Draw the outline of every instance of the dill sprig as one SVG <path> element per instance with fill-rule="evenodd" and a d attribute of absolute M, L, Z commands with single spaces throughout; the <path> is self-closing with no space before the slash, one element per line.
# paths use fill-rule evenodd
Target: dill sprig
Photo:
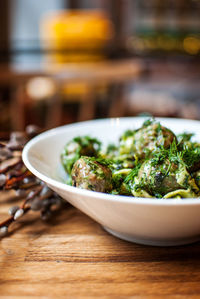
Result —
<path fill-rule="evenodd" d="M 181 142 L 186 142 L 191 141 L 191 139 L 194 135 L 194 133 L 191 133 L 185 132 L 183 133 L 178 135 L 177 137 L 180 143 Z"/>
<path fill-rule="evenodd" d="M 101 143 L 97 138 L 93 138 L 89 136 L 80 136 L 73 138 L 72 142 L 73 141 L 76 142 L 82 147 L 86 147 L 91 145 L 92 144 L 96 144 L 98 146 L 98 150 L 100 149 Z"/>
<path fill-rule="evenodd" d="M 98 162 L 100 164 L 105 166 L 112 167 L 113 163 L 114 163 L 112 159 L 103 158 L 99 156 L 100 157 L 90 157 L 89 159 L 94 162 Z"/>
<path fill-rule="evenodd" d="M 182 153 L 182 158 L 186 166 L 189 170 L 193 168 L 194 167 L 196 168 L 197 164 L 198 166 L 200 162 L 200 147 L 195 145 L 194 143 L 192 144 L 191 142 L 190 146 L 186 145 L 183 150 Z"/>
<path fill-rule="evenodd" d="M 134 178 L 137 176 L 139 171 L 142 164 L 143 163 L 138 163 L 133 169 L 127 176 L 124 181 L 125 184 L 130 184 L 128 183 L 133 182 Z"/>
<path fill-rule="evenodd" d="M 129 129 L 125 131 L 122 136 L 124 138 L 126 138 L 134 135 L 135 131 L 136 130 L 131 130 Z"/>
<path fill-rule="evenodd" d="M 182 152 L 178 150 L 178 146 L 175 139 L 174 139 L 172 143 L 168 149 L 164 148 L 164 146 L 159 147 L 157 150 L 152 153 L 153 158 L 151 160 L 152 164 L 155 166 L 159 164 L 161 164 L 167 159 L 168 159 L 170 163 L 174 163 L 177 164 L 181 162 L 182 162 Z"/>
<path fill-rule="evenodd" d="M 148 126 L 153 124 L 154 122 L 155 124 L 155 120 L 152 116 L 152 118 L 150 118 L 143 122 L 142 127 L 148 127 Z"/>

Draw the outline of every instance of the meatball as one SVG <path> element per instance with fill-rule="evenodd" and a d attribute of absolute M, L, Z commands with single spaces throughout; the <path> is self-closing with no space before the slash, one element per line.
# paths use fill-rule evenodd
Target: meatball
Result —
<path fill-rule="evenodd" d="M 168 158 L 155 164 L 155 159 L 150 159 L 144 162 L 141 167 L 138 173 L 137 178 L 136 176 L 132 185 L 132 192 L 136 197 L 141 190 L 145 190 L 149 194 L 153 195 L 157 197 L 162 197 L 168 193 L 174 191 L 178 189 L 190 189 L 194 192 L 198 193 L 199 189 L 196 184 L 194 180 L 190 175 L 185 167 L 184 163 L 180 162 L 171 162 Z"/>
<path fill-rule="evenodd" d="M 157 148 L 162 146 L 165 148 L 169 148 L 173 141 L 177 139 L 173 132 L 168 129 L 167 128 L 160 125 L 160 123 L 150 121 L 143 124 L 143 125 L 140 129 L 133 131 L 129 131 L 124 135 L 121 137 L 120 144 L 120 154 L 127 154 L 131 153 L 136 156 L 140 158 L 144 158 Z"/>
<path fill-rule="evenodd" d="M 92 158 L 88 157 L 81 157 L 80 159 L 76 161 L 72 169 L 71 175 L 72 177 L 73 186 L 83 189 L 91 190 L 99 192 L 108 192 L 112 190 L 112 173 L 110 169 L 105 165 L 103 165 Z"/>
<path fill-rule="evenodd" d="M 77 137 L 73 139 L 69 142 L 66 145 L 61 155 L 61 161 L 66 171 L 70 174 L 74 163 L 82 156 L 97 156 L 101 146 L 101 144 L 97 139 L 89 137 L 90 136 L 84 136 L 82 137 Z"/>
<path fill-rule="evenodd" d="M 190 173 L 195 172 L 200 170 L 200 145 L 197 143 L 189 143 L 188 141 L 188 143 L 184 145 L 183 150 L 183 161 L 184 161 L 186 165 L 188 170 Z"/>

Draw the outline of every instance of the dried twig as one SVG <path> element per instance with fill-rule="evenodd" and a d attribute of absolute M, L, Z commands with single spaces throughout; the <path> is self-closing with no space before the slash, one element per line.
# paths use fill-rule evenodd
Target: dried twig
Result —
<path fill-rule="evenodd" d="M 18 133 L 12 132 L 9 142 L 0 142 L 0 190 L 6 190 L 15 189 L 17 197 L 24 199 L 20 206 L 12 206 L 8 212 L 10 216 L 6 219 L 0 222 L 0 237 L 4 236 L 8 233 L 8 229 L 11 224 L 16 221 L 29 211 L 40 211 L 41 219 L 48 220 L 52 213 L 52 209 L 55 205 L 57 209 L 58 208 L 62 208 L 63 203 L 62 199 L 45 185 L 44 183 L 39 180 L 32 174 L 29 171 L 24 165 L 21 158 L 21 152 L 18 150 L 22 150 L 25 143 L 32 137 L 38 133 L 38 129 L 33 126 L 29 126 L 26 131 L 26 133 L 16 132 Z"/>

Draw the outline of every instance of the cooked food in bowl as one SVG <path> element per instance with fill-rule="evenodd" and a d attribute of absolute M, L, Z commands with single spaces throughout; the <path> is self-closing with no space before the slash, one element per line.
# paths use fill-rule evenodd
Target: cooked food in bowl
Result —
<path fill-rule="evenodd" d="M 199 240 L 200 224 L 200 144 L 194 141 L 200 141 L 200 121 L 170 118 L 164 118 L 146 121 L 143 125 L 144 117 L 132 117 L 130 118 L 118 118 L 95 120 L 67 125 L 45 132 L 31 140 L 25 147 L 23 151 L 23 161 L 29 170 L 63 198 L 99 223 L 109 232 L 116 236 L 126 240 L 143 244 L 166 246 L 187 244 Z M 194 137 L 190 134 L 180 134 L 185 130 L 196 133 Z M 67 174 L 63 172 L 60 161 L 60 155 Z M 102 145 L 96 138 L 102 141 Z"/>
<path fill-rule="evenodd" d="M 143 123 L 141 127 L 135 130 L 128 130 L 123 133 L 119 140 L 118 144 L 110 144 L 105 148 L 103 148 L 101 142 L 95 138 L 87 136 L 76 137 L 66 144 L 61 155 L 62 164 L 68 175 L 67 183 L 78 188 L 107 193 L 149 198 L 153 197 L 160 198 L 188 198 L 200 196 L 200 144 L 191 140 L 193 135 L 184 133 L 177 136 L 170 130 L 154 119 L 149 119 Z"/>

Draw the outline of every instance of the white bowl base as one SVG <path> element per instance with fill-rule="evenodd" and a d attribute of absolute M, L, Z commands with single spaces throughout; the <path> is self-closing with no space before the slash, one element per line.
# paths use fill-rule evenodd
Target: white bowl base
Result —
<path fill-rule="evenodd" d="M 177 246 L 189 244 L 194 243 L 198 241 L 200 241 L 200 235 L 192 237 L 185 238 L 173 240 L 160 240 L 144 239 L 136 238 L 133 236 L 121 233 L 118 232 L 110 229 L 104 226 L 103 228 L 109 233 L 116 237 L 121 239 L 127 241 L 143 245 L 156 246 L 164 247 L 165 246 Z"/>

